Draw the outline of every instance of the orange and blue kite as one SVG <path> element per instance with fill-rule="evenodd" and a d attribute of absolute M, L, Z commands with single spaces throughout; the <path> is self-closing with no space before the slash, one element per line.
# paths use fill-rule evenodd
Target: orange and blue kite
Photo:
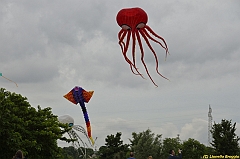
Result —
<path fill-rule="evenodd" d="M 76 87 L 73 88 L 70 92 L 63 96 L 66 98 L 66 99 L 73 103 L 77 105 L 79 103 L 81 107 L 84 117 L 86 124 L 88 136 L 94 146 L 94 141 L 91 134 L 91 127 L 90 122 L 87 111 L 85 104 L 86 103 L 88 103 L 92 96 L 94 92 L 95 91 L 87 91 L 85 90 L 81 87 L 76 86 Z"/>

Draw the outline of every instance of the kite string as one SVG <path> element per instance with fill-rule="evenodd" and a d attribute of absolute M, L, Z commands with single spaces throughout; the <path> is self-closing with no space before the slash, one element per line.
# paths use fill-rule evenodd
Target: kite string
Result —
<path fill-rule="evenodd" d="M 2 77 L 16 84 L 17 88 L 18 87 L 17 83 L 3 76 Z"/>

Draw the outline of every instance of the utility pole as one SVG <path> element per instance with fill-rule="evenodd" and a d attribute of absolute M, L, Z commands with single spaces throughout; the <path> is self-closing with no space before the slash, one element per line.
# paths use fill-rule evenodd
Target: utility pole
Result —
<path fill-rule="evenodd" d="M 211 137 L 212 123 L 212 117 L 211 112 L 212 114 L 212 109 L 211 108 L 209 103 L 209 107 L 208 118 L 208 142 L 210 146 L 211 141 Z"/>

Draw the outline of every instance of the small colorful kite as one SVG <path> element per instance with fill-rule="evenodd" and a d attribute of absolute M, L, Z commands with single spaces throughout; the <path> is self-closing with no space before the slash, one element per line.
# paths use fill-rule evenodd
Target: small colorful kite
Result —
<path fill-rule="evenodd" d="M 15 83 L 18 88 L 17 82 L 16 84 L 14 81 L 13 81 L 3 76 L 1 72 L 0 75 L 0 76 L 6 79 L 11 82 Z"/>
<path fill-rule="evenodd" d="M 165 60 L 169 51 L 168 53 L 168 48 L 166 43 L 164 39 L 153 31 L 147 24 L 148 18 L 147 14 L 143 9 L 139 8 L 126 8 L 119 11 L 116 17 L 116 20 L 118 24 L 122 29 L 120 30 L 118 34 L 119 44 L 121 48 L 124 57 L 127 62 L 130 66 L 131 70 L 135 75 L 139 75 L 143 78 L 142 74 L 139 72 L 136 66 L 135 57 L 135 49 L 136 41 L 138 41 L 141 53 L 141 60 L 144 67 L 148 76 L 151 80 L 155 86 L 157 86 L 156 84 L 151 77 L 144 60 L 144 52 L 143 47 L 140 36 L 141 35 L 152 52 L 155 58 L 156 64 L 156 72 L 162 77 L 166 79 L 168 79 L 158 72 L 158 58 L 155 51 L 154 50 L 150 43 L 150 40 L 158 44 L 166 51 L 166 55 Z M 127 53 L 131 37 L 132 39 L 132 61 L 127 57 Z M 124 41 L 125 36 L 126 37 L 126 41 L 124 43 Z M 160 39 L 163 43 L 157 40 Z M 135 70 L 136 72 L 133 71 Z"/>
<path fill-rule="evenodd" d="M 66 98 L 66 99 L 73 103 L 77 105 L 79 103 L 81 107 L 84 117 L 86 124 L 88 136 L 94 146 L 94 141 L 91 135 L 91 129 L 90 122 L 87 111 L 85 104 L 86 103 L 88 103 L 92 96 L 94 92 L 95 91 L 86 91 L 81 87 L 76 86 L 76 87 L 73 88 L 70 92 L 63 96 Z"/>

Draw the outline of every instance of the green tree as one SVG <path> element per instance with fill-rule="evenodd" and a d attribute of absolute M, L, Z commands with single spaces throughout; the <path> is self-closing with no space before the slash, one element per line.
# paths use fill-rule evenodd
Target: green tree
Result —
<path fill-rule="evenodd" d="M 207 155 L 211 155 L 216 154 L 213 152 L 215 152 L 213 147 L 209 146 L 205 146 L 204 154 Z"/>
<path fill-rule="evenodd" d="M 162 152 L 161 156 L 163 157 L 161 158 L 168 158 L 169 154 L 169 152 L 172 148 L 177 154 L 179 148 L 180 149 L 181 149 L 181 145 L 180 140 L 177 136 L 176 138 L 165 138 L 163 141 Z"/>
<path fill-rule="evenodd" d="M 61 148 L 57 144 L 57 139 L 63 140 L 68 142 L 72 140 L 62 137 L 65 132 L 69 131 L 70 128 L 66 124 L 62 124 L 58 122 L 57 116 L 53 115 L 50 108 L 41 109 L 40 105 L 37 110 L 28 103 L 26 97 L 23 97 L 19 94 L 13 93 L 6 91 L 3 87 L 0 90 L 0 147 L 0 158 L 11 158 L 19 148 L 25 153 L 23 154 L 31 158 L 39 159 L 46 158 L 61 158 Z"/>
<path fill-rule="evenodd" d="M 192 159 L 201 159 L 204 154 L 205 156 L 205 145 L 202 144 L 198 141 L 194 139 L 190 138 L 188 140 L 183 142 L 182 146 L 183 154 L 182 153 L 183 157 L 183 158 Z"/>
<path fill-rule="evenodd" d="M 130 145 L 125 144 L 124 145 L 122 140 L 121 139 L 121 135 L 123 135 L 119 132 L 117 132 L 117 134 L 115 136 L 111 134 L 110 136 L 109 134 L 105 140 L 106 141 L 105 146 L 100 147 L 99 151 L 100 155 L 101 153 L 100 158 L 105 159 L 110 159 L 122 157 L 124 155 L 125 155 L 128 150 L 128 146 Z"/>
<path fill-rule="evenodd" d="M 213 140 L 212 141 L 211 145 L 214 147 L 216 155 L 235 155 L 239 153 L 239 144 L 238 142 L 240 139 L 235 133 L 236 129 L 236 123 L 232 124 L 231 121 L 223 119 L 222 119 L 221 123 L 214 123 L 214 124 L 211 131 Z"/>
<path fill-rule="evenodd" d="M 85 152 L 84 148 L 85 149 L 84 147 L 81 147 L 77 149 L 72 146 L 68 146 L 70 147 L 63 147 L 62 150 L 62 155 L 64 159 L 82 159 L 84 157 L 85 159 L 85 157 L 81 150 L 84 150 Z M 86 148 L 86 153 L 87 155 L 86 157 L 87 159 L 91 158 L 94 153 L 93 149 L 91 148 Z"/>
<path fill-rule="evenodd" d="M 102 146 L 99 148 L 98 155 L 99 153 L 99 158 L 101 159 L 105 159 L 107 155 L 107 147 L 106 146 Z"/>
<path fill-rule="evenodd" d="M 92 158 L 90 157 L 94 154 L 94 150 L 91 148 L 86 148 L 87 159 L 88 158 Z M 81 153 L 81 151 L 79 147 L 78 151 L 80 155 Z M 80 147 L 83 149 L 84 149 L 84 147 Z"/>
<path fill-rule="evenodd" d="M 63 147 L 62 151 L 62 155 L 64 159 L 79 159 L 79 154 L 77 150 L 78 149 L 76 149 L 72 146 L 68 146 L 70 147 Z"/>
<path fill-rule="evenodd" d="M 145 159 L 149 156 L 153 156 L 154 159 L 156 159 L 160 158 L 162 146 L 161 139 L 161 135 L 156 135 L 153 133 L 152 133 L 150 129 L 146 129 L 148 130 L 138 133 L 138 134 L 134 132 L 132 134 L 132 140 L 130 139 L 131 144 L 131 148 L 132 148 L 135 154 L 135 157 L 138 159 Z"/>

